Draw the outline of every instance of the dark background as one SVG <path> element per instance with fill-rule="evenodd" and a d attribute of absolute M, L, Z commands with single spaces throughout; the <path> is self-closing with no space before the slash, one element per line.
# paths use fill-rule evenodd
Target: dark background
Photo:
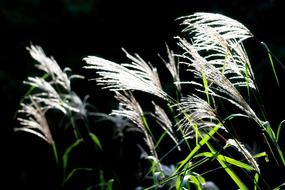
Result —
<path fill-rule="evenodd" d="M 95 55 L 119 62 L 125 59 L 121 47 L 132 53 L 136 52 L 148 61 L 157 60 L 157 53 L 164 54 L 166 41 L 173 45 L 173 36 L 178 35 L 180 30 L 179 23 L 174 20 L 178 17 L 200 11 L 220 13 L 235 19 L 247 26 L 258 39 L 267 43 L 271 50 L 282 62 L 285 58 L 285 33 L 283 29 L 284 21 L 284 6 L 281 0 L 219 0 L 215 1 L 211 0 L 142 0 L 133 1 L 129 0 L 8 0 L 0 0 L 0 149 L 1 164 L 0 172 L 5 178 L 0 178 L 1 186 L 6 183 L 13 186 L 18 183 L 21 177 L 21 171 L 17 170 L 17 163 L 25 163 L 25 152 L 17 153 L 19 149 L 18 143 L 26 140 L 14 136 L 13 127 L 17 125 L 14 116 L 19 106 L 19 102 L 27 90 L 26 86 L 21 83 L 27 76 L 34 75 L 36 71 L 33 66 L 33 62 L 25 48 L 31 44 L 40 45 L 47 53 L 55 58 L 62 68 L 66 66 L 72 68 L 75 73 L 84 74 L 82 58 L 88 55 Z M 261 92 L 268 110 L 268 115 L 274 124 L 278 124 L 284 118 L 284 102 L 282 90 L 276 86 L 265 51 L 256 40 L 249 43 L 249 54 L 260 86 L 263 90 Z M 103 99 L 104 95 L 93 89 L 91 85 L 78 85 L 75 90 L 81 95 L 97 93 L 97 106 L 99 110 L 108 113 L 110 104 Z M 281 88 L 284 84 L 283 69 L 275 61 L 281 81 Z M 25 149 L 25 142 L 21 148 Z"/>

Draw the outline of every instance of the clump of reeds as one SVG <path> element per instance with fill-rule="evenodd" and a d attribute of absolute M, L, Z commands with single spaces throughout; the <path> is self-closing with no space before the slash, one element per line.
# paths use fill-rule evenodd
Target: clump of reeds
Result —
<path fill-rule="evenodd" d="M 173 79 L 173 85 L 176 90 L 177 97 L 172 97 L 164 89 L 159 77 L 159 70 L 136 54 L 132 55 L 124 50 L 129 62 L 120 64 L 94 56 L 89 56 L 83 59 L 88 64 L 83 68 L 95 70 L 96 74 L 95 83 L 114 92 L 114 96 L 118 101 L 120 105 L 118 110 L 113 110 L 110 114 L 111 118 L 118 116 L 129 120 L 133 127 L 142 131 L 149 150 L 145 151 L 145 156 L 152 164 L 149 172 L 145 174 L 145 178 L 149 177 L 153 178 L 153 185 L 145 189 L 158 189 L 164 187 L 171 189 L 187 189 L 194 185 L 196 189 L 219 189 L 214 183 L 207 181 L 206 175 L 198 173 L 200 167 L 214 160 L 234 182 L 239 189 L 247 189 L 249 185 L 259 190 L 259 177 L 262 176 L 262 171 L 256 159 L 270 154 L 285 166 L 285 161 L 283 153 L 278 144 L 279 131 L 276 135 L 271 127 L 268 120 L 259 116 L 259 112 L 253 109 L 240 90 L 246 88 L 247 96 L 259 90 L 250 61 L 243 43 L 245 40 L 254 36 L 244 25 L 235 20 L 219 14 L 201 12 L 192 15 L 178 18 L 184 28 L 182 32 L 184 37 L 176 36 L 177 44 L 180 49 L 176 53 L 167 46 L 168 59 L 163 59 L 165 65 Z M 86 117 L 88 114 L 80 98 L 71 90 L 70 79 L 78 76 L 76 75 L 68 76 L 66 72 L 62 71 L 53 58 L 48 58 L 39 47 L 31 46 L 29 50 L 33 58 L 39 62 L 38 68 L 48 74 L 46 78 L 30 77 L 25 83 L 37 88 L 40 92 L 30 93 L 27 103 L 23 103 L 20 112 L 26 114 L 18 119 L 23 127 L 16 129 L 34 133 L 51 144 L 54 143 L 44 114 L 50 109 L 57 109 L 73 118 L 75 113 Z M 253 154 L 228 127 L 228 121 L 234 118 L 244 118 L 244 117 L 256 123 L 269 147 L 270 153 L 264 147 L 258 154 Z M 135 97 L 134 91 L 139 91 L 153 95 L 146 100 L 153 104 L 153 110 L 143 110 L 142 106 L 145 102 L 141 102 Z M 232 113 L 229 109 L 226 116 L 220 114 L 220 101 L 228 102 L 240 111 Z M 165 158 L 174 151 L 184 156 L 182 160 L 172 163 L 164 162 Z M 166 134 L 173 144 L 173 148 L 166 152 L 160 152 L 161 141 L 167 139 Z M 150 116 L 162 128 L 163 133 L 158 138 L 153 135 L 153 131 L 157 131 L 156 126 L 151 120 Z M 193 76 L 193 80 L 185 81 L 179 73 L 187 71 Z M 250 179 L 251 184 L 245 183 L 241 178 L 239 170 Z M 184 85 L 190 85 L 194 87 L 194 91 L 183 91 Z M 92 134 L 93 141 L 100 145 L 96 136 Z M 234 156 L 229 152 L 233 151 L 244 159 Z M 214 167 L 207 170 L 215 170 Z M 229 147 L 234 147 L 229 151 Z"/>

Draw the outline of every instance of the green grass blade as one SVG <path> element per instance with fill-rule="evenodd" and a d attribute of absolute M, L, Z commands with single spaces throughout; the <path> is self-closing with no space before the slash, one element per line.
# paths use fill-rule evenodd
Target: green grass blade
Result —
<path fill-rule="evenodd" d="M 190 189 L 190 183 L 195 185 L 196 188 L 194 189 L 199 190 L 203 190 L 202 183 L 203 185 L 206 181 L 202 176 L 196 173 L 191 172 L 191 174 L 184 175 L 180 176 L 178 176 L 178 179 L 177 179 L 175 184 L 176 190 L 186 189 Z M 187 173 L 189 173 L 188 171 Z M 184 179 L 181 179 L 182 178 Z"/>
<path fill-rule="evenodd" d="M 200 141 L 190 153 L 181 163 L 180 166 L 176 169 L 175 173 L 176 173 L 189 162 L 189 161 L 203 145 L 207 143 L 211 138 L 218 130 L 220 127 L 220 125 L 216 125 L 208 134 L 203 137 Z"/>
<path fill-rule="evenodd" d="M 100 184 L 100 189 L 103 190 L 104 190 L 104 186 L 106 182 L 105 183 L 105 179 L 104 176 L 103 171 L 100 170 L 100 174 L 99 179 L 100 179 L 100 183 L 99 186 Z"/>
<path fill-rule="evenodd" d="M 111 179 L 109 181 L 108 179 L 107 186 L 107 190 L 112 190 L 113 189 L 113 185 L 114 181 L 115 180 Z"/>
<path fill-rule="evenodd" d="M 176 190 L 180 190 L 181 188 L 181 176 L 178 176 L 178 177 L 175 184 L 175 188 Z"/>
<path fill-rule="evenodd" d="M 265 125 L 265 128 L 267 133 L 270 138 L 272 143 L 273 143 L 277 150 L 283 165 L 285 166 L 285 158 L 283 152 L 280 148 L 280 147 L 277 142 L 278 142 L 278 140 L 281 128 L 283 121 L 279 124 L 279 125 L 277 133 L 277 138 L 273 130 L 269 124 Z M 267 137 L 263 134 L 265 141 L 269 148 L 274 158 L 274 159 L 279 166 L 279 163 L 273 151 L 272 146 L 271 148 L 269 141 L 268 143 Z"/>
<path fill-rule="evenodd" d="M 234 171 L 230 169 L 230 168 L 224 161 L 220 159 L 222 157 L 217 157 L 217 161 L 219 162 L 222 167 L 228 174 L 237 185 L 238 186 L 240 190 L 247 190 L 247 188 L 244 184 L 238 177 L 234 172 Z M 206 144 L 213 155 L 217 155 L 218 154 L 216 150 L 207 142 L 206 143 Z"/>
<path fill-rule="evenodd" d="M 81 143 L 83 142 L 83 139 L 79 139 L 77 140 L 65 150 L 64 154 L 62 160 L 63 158 L 63 173 L 65 179 L 67 166 L 68 163 L 69 153 Z"/>
<path fill-rule="evenodd" d="M 197 190 L 203 190 L 202 184 L 206 182 L 204 178 L 198 175 L 199 176 L 191 175 L 190 174 L 189 178 L 191 181 L 191 183 L 195 184 Z"/>
<path fill-rule="evenodd" d="M 92 168 L 76 168 L 72 170 L 69 174 L 64 180 L 62 184 L 63 187 L 64 185 L 67 181 L 68 181 L 77 173 L 83 171 L 92 171 Z"/>
<path fill-rule="evenodd" d="M 238 167 L 241 168 L 251 171 L 256 169 L 254 168 L 248 164 L 242 162 L 226 156 L 222 155 L 218 155 L 217 158 L 218 159 L 219 159 L 230 164 Z"/>
<path fill-rule="evenodd" d="M 285 160 L 283 152 L 278 144 L 276 144 L 277 150 L 279 154 L 281 160 L 284 166 L 285 166 Z"/>
<path fill-rule="evenodd" d="M 283 165 L 285 166 L 285 158 L 283 152 L 280 148 L 280 147 L 277 142 L 278 142 L 278 140 L 281 128 L 283 121 L 282 121 L 279 126 L 278 129 L 277 134 L 278 132 L 277 138 L 273 130 L 270 126 L 269 124 L 265 125 L 266 131 L 270 138 L 272 143 L 273 143 L 277 150 Z M 269 141 L 268 143 L 267 137 L 263 134 L 264 139 L 270 150 L 274 158 L 274 159 L 279 166 L 279 163 L 273 151 L 272 146 L 271 148 Z"/>
<path fill-rule="evenodd" d="M 100 150 L 103 150 L 99 139 L 98 138 L 94 133 L 89 133 L 90 136 L 94 143 L 98 146 Z"/>
<path fill-rule="evenodd" d="M 217 159 L 219 159 L 232 165 L 245 169 L 250 171 L 255 170 L 253 167 L 248 164 L 242 162 L 234 159 L 227 156 L 222 155 L 220 154 L 216 156 L 209 152 L 202 152 L 204 153 L 197 154 L 194 158 L 202 156 L 211 158 L 213 157 L 217 157 Z"/>
<path fill-rule="evenodd" d="M 264 125 L 267 133 L 269 136 L 271 140 L 271 141 L 275 143 L 276 141 L 276 137 L 275 133 L 271 127 L 269 123 L 268 123 Z"/>
<path fill-rule="evenodd" d="M 259 188 L 258 185 L 259 178 L 260 174 L 258 173 L 256 173 L 254 177 L 254 190 L 257 190 Z"/>
<path fill-rule="evenodd" d="M 263 42 L 260 43 L 265 47 L 265 48 L 267 51 L 270 63 L 275 77 L 275 79 L 279 87 L 280 87 L 279 79 L 278 78 L 275 67 L 273 61 L 271 54 L 271 52 L 268 46 Z"/>
<path fill-rule="evenodd" d="M 157 148 L 161 142 L 167 134 L 167 133 L 165 130 L 161 135 L 159 139 L 157 141 L 155 145 L 155 148 Z"/>
<path fill-rule="evenodd" d="M 236 183 L 240 190 L 246 190 L 248 189 L 245 185 L 239 178 L 235 173 L 234 171 L 230 169 L 229 165 L 226 164 L 221 157 L 218 157 L 217 155 L 217 160 L 220 164 L 224 170 L 225 170 L 235 183 Z M 208 147 L 213 155 L 216 155 L 217 153 L 211 145 L 208 142 L 206 143 Z"/>
<path fill-rule="evenodd" d="M 233 180 L 236 183 L 240 190 L 246 190 L 248 189 L 245 185 L 234 172 L 234 171 L 230 169 L 228 165 L 227 164 L 226 165 L 224 161 L 219 158 L 221 157 L 217 157 L 218 162 L 219 162 L 224 169 Z"/>
<path fill-rule="evenodd" d="M 282 129 L 283 124 L 285 121 L 284 119 L 283 121 L 281 121 L 278 127 L 277 133 L 276 136 L 276 143 L 278 143 L 281 129 Z"/>
<path fill-rule="evenodd" d="M 253 156 L 253 158 L 267 157 L 268 157 L 267 153 L 266 152 L 263 152 L 259 153 Z"/>
<path fill-rule="evenodd" d="M 52 147 L 55 159 L 57 165 L 57 167 L 59 163 L 58 154 L 57 150 L 56 145 L 55 143 L 52 143 Z"/>

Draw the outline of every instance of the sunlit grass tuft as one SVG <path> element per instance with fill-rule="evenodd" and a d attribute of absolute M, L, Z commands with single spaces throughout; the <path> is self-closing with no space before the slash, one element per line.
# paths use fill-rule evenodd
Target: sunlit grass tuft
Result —
<path fill-rule="evenodd" d="M 145 167 L 138 171 L 138 188 L 147 189 L 219 189 L 220 179 L 211 177 L 212 173 L 217 172 L 231 181 L 229 189 L 248 189 L 252 187 L 256 189 L 262 189 L 262 183 L 267 184 L 268 179 L 263 179 L 263 162 L 259 163 L 258 159 L 272 156 L 275 162 L 268 160 L 270 164 L 275 163 L 279 166 L 285 167 L 285 158 L 280 144 L 280 136 L 284 121 L 282 121 L 275 132 L 267 118 L 259 115 L 266 110 L 257 110 L 247 101 L 252 94 L 258 94 L 258 87 L 250 61 L 243 42 L 255 36 L 244 25 L 235 20 L 220 14 L 206 13 L 202 12 L 187 16 L 178 19 L 183 27 L 182 34 L 175 37 L 177 44 L 177 51 L 166 47 L 167 59 L 161 58 L 172 79 L 176 97 L 171 97 L 164 86 L 164 81 L 160 80 L 160 70 L 144 60 L 138 54 L 132 55 L 124 50 L 125 54 L 129 61 L 125 63 L 116 63 L 107 59 L 94 56 L 84 58 L 86 64 L 83 68 L 95 71 L 95 83 L 114 93 L 114 97 L 118 102 L 118 109 L 111 110 L 110 114 L 89 112 L 86 107 L 86 101 L 81 99 L 71 88 L 71 78 L 84 78 L 79 75 L 72 75 L 70 69 L 61 69 L 53 57 L 47 57 L 40 47 L 34 46 L 27 48 L 32 56 L 37 62 L 36 67 L 45 73 L 44 77 L 29 77 L 24 83 L 31 87 L 19 110 L 18 119 L 21 126 L 16 129 L 34 134 L 53 146 L 58 166 L 62 173 L 61 187 L 65 186 L 80 172 L 96 172 L 100 183 L 88 184 L 87 188 L 113 189 L 116 185 L 120 186 L 121 181 L 116 172 L 111 169 L 107 171 L 112 175 L 107 180 L 101 167 L 73 167 L 70 161 L 72 153 L 80 148 L 82 144 L 97 148 L 91 150 L 93 156 L 104 151 L 104 145 L 99 137 L 90 130 L 89 120 L 90 116 L 99 121 L 98 117 L 114 122 L 114 128 L 120 128 L 121 133 L 126 132 L 122 125 L 131 130 L 141 132 L 143 141 L 134 145 L 141 154 L 138 159 L 138 167 Z M 72 126 L 73 134 L 71 142 L 58 154 L 56 147 L 57 141 L 52 133 L 61 129 L 60 127 L 50 130 L 50 126 L 47 112 L 57 111 L 61 113 L 68 126 Z M 247 127 L 253 129 L 257 126 L 264 139 L 266 147 L 260 146 L 258 152 L 250 151 L 243 138 L 232 131 L 239 130 L 239 122 L 231 124 L 232 119 L 239 120 L 242 125 L 244 119 L 251 122 Z M 269 49 L 266 45 L 275 80 L 280 84 Z M 124 147 L 124 136 L 120 138 L 121 147 L 119 158 L 123 157 Z M 192 80 L 184 79 L 182 72 L 192 76 Z M 150 94 L 142 98 L 135 92 Z M 195 90 L 190 90 L 183 85 L 190 85 Z M 248 91 L 246 95 L 240 91 L 244 90 Z M 222 112 L 221 106 L 227 112 Z M 276 190 L 285 185 L 281 184 Z"/>

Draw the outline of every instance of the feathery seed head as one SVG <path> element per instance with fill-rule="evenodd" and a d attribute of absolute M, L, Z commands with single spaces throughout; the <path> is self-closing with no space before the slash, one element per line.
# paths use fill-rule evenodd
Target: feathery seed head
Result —
<path fill-rule="evenodd" d="M 180 103 L 179 103 L 175 105 L 180 113 L 179 115 L 183 115 L 183 118 L 179 121 L 178 126 L 179 126 L 183 129 L 186 136 L 192 138 L 195 133 L 194 128 L 193 130 L 192 125 L 196 125 L 199 129 L 200 130 L 206 132 L 212 128 L 213 127 L 218 125 L 219 124 L 222 129 L 227 130 L 221 125 L 221 121 L 219 120 L 215 110 L 204 100 L 199 97 L 195 95 L 190 95 L 182 98 Z"/>
<path fill-rule="evenodd" d="M 27 48 L 27 49 L 30 53 L 30 55 L 39 63 L 35 66 L 39 69 L 45 72 L 51 76 L 54 83 L 58 84 L 64 88 L 65 90 L 70 91 L 70 81 L 66 73 L 62 71 L 58 64 L 54 59 L 53 57 L 50 58 L 46 56 L 44 52 L 41 47 L 30 45 L 32 46 Z"/>
<path fill-rule="evenodd" d="M 155 95 L 164 99 L 169 100 L 168 95 L 162 90 L 158 75 L 156 69 L 139 57 L 138 55 L 134 56 L 131 55 L 126 52 L 127 57 L 131 60 L 131 63 L 125 63 L 120 65 L 111 61 L 102 58 L 91 56 L 84 58 L 88 65 L 84 67 L 88 69 L 93 69 L 97 70 L 97 74 L 101 77 L 96 78 L 97 84 L 105 86 L 103 87 L 115 91 L 136 90 L 149 93 Z"/>
<path fill-rule="evenodd" d="M 157 122 L 164 130 L 175 143 L 177 146 L 178 144 L 177 137 L 176 139 L 172 126 L 173 128 L 173 125 L 165 111 L 159 106 L 153 102 L 152 102 L 154 106 L 155 110 L 153 116 L 156 120 Z M 180 147 L 177 148 L 180 149 Z"/>
<path fill-rule="evenodd" d="M 34 134 L 48 142 L 49 144 L 53 144 L 53 140 L 45 115 L 45 113 L 47 109 L 41 106 L 37 99 L 33 98 L 35 97 L 30 96 L 29 98 L 31 102 L 30 104 L 21 104 L 22 108 L 18 112 L 23 114 L 26 116 L 24 117 L 19 117 L 17 118 L 21 125 L 21 127 L 14 130 L 18 131 L 25 131 Z"/>
<path fill-rule="evenodd" d="M 120 103 L 120 110 L 113 110 L 111 114 L 116 115 L 127 118 L 128 119 L 134 123 L 138 127 L 142 130 L 145 136 L 145 140 L 153 156 L 158 159 L 158 158 L 152 138 L 148 131 L 147 127 L 145 125 L 143 112 L 139 104 L 131 92 L 123 91 L 125 93 L 123 94 L 116 91 L 116 93 L 115 97 Z"/>
<path fill-rule="evenodd" d="M 195 48 L 187 41 L 184 39 L 178 38 L 179 40 L 178 45 L 184 49 L 185 53 L 181 56 L 187 60 L 181 63 L 183 63 L 193 68 L 189 70 L 197 77 L 201 79 L 205 76 L 207 80 L 209 84 L 208 94 L 224 99 L 232 103 L 244 111 L 249 116 L 259 124 L 263 122 L 257 117 L 255 113 L 241 95 L 234 85 L 221 71 L 199 54 Z M 195 83 L 191 83 L 199 86 L 200 87 L 199 83 Z"/>
<path fill-rule="evenodd" d="M 260 172 L 259 166 L 258 164 L 254 158 L 251 154 L 246 148 L 243 144 L 235 139 L 228 139 L 226 144 L 224 148 L 224 149 L 231 146 L 235 147 L 246 159 L 259 174 Z"/>
<path fill-rule="evenodd" d="M 123 94 L 118 92 L 117 91 L 115 97 L 120 103 L 120 109 L 118 110 L 113 110 L 111 114 L 112 115 L 116 115 L 127 118 L 139 127 L 143 129 L 144 127 L 143 121 L 142 118 L 143 112 L 139 104 L 131 92 L 127 92 L 125 90 Z"/>
<path fill-rule="evenodd" d="M 183 19 L 182 25 L 186 25 L 186 26 L 183 31 L 196 32 L 200 33 L 199 32 L 199 28 L 198 30 L 194 27 L 198 25 L 201 26 L 207 26 L 213 28 L 219 33 L 223 35 L 224 39 L 228 40 L 229 39 L 237 39 L 240 41 L 242 41 L 248 38 L 253 36 L 253 35 L 244 25 L 237 21 L 233 19 L 220 14 L 210 13 L 200 12 L 198 12 L 191 15 L 179 18 L 179 19 Z"/>

